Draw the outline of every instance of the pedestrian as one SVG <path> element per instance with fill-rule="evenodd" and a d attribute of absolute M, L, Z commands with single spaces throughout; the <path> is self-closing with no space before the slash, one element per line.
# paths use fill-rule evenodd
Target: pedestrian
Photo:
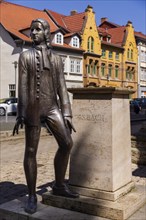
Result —
<path fill-rule="evenodd" d="M 134 110 L 135 113 L 138 114 L 139 114 L 139 113 L 141 109 L 140 105 L 139 105 L 138 101 L 134 100 L 133 104 Z"/>
<path fill-rule="evenodd" d="M 21 53 L 19 59 L 19 75 L 18 98 L 18 107 L 16 123 L 13 130 L 13 135 L 18 134 L 19 128 L 22 128 L 25 124 L 25 144 L 24 167 L 28 190 L 28 199 L 25 207 L 25 211 L 32 214 L 37 210 L 36 182 L 37 178 L 37 164 L 36 157 L 40 135 L 41 127 L 41 123 L 45 123 L 46 127 L 52 132 L 58 144 L 58 149 L 54 159 L 55 183 L 52 188 L 52 191 L 54 195 L 69 197 L 74 198 L 78 197 L 78 194 L 71 191 L 64 181 L 69 158 L 71 149 L 73 144 L 70 131 L 75 130 L 72 121 L 72 114 L 71 107 L 65 81 L 63 70 L 63 64 L 60 56 L 56 54 L 52 50 L 50 40 L 50 27 L 47 21 L 42 19 L 37 19 L 32 21 L 31 26 L 31 33 L 30 33 L 33 43 L 33 47 L 30 49 Z M 58 104 L 58 97 L 59 99 L 60 107 Z"/>

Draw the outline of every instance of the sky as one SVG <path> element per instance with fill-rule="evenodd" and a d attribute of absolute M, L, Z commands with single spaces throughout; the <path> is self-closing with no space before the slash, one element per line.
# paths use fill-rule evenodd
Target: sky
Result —
<path fill-rule="evenodd" d="M 109 21 L 115 23 L 119 25 L 126 25 L 128 21 L 131 21 L 135 30 L 136 31 L 141 32 L 146 35 L 146 0 L 59 0 L 24 0 L 6 0 L 6 1 L 21 5 L 28 7 L 37 9 L 41 10 L 46 9 L 52 10 L 61 14 L 68 15 L 69 15 L 71 10 L 77 10 L 78 13 L 83 12 L 84 12 L 88 5 L 92 6 L 95 13 L 97 26 L 100 24 L 100 19 L 103 17 L 107 17 Z"/>

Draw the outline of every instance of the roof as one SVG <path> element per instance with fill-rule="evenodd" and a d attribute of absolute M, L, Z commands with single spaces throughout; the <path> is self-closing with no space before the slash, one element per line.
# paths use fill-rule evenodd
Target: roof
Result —
<path fill-rule="evenodd" d="M 68 30 L 72 32 L 81 32 L 82 30 L 85 17 L 85 12 L 81 13 L 78 13 L 74 15 L 68 16 L 63 17 L 63 20 Z"/>
<path fill-rule="evenodd" d="M 114 23 L 106 20 L 107 21 L 102 22 L 99 26 L 99 27 L 104 28 L 109 28 L 107 29 L 112 28 L 120 27 L 120 25 Z"/>
<path fill-rule="evenodd" d="M 105 29 L 109 31 L 110 30 L 111 32 L 111 29 L 115 29 L 119 27 L 119 28 L 122 27 L 121 28 L 125 26 L 121 26 L 119 25 L 109 21 L 106 20 L 100 24 L 98 28 L 99 31 L 104 32 L 103 30 L 105 30 Z M 146 35 L 141 32 L 134 31 L 135 37 L 140 38 L 146 40 Z M 118 29 L 114 32 L 117 33 L 117 31 L 120 31 Z"/>
<path fill-rule="evenodd" d="M 46 11 L 54 21 L 56 24 L 66 29 L 66 26 L 63 20 L 63 18 L 65 15 L 60 14 L 51 10 L 46 9 L 43 11 Z"/>
<path fill-rule="evenodd" d="M 73 15 L 68 15 L 70 16 L 63 15 L 47 9 L 45 9 L 46 11 L 54 21 L 58 25 L 62 27 L 63 28 L 64 28 L 70 32 L 81 32 L 82 30 L 85 17 L 85 12 L 79 13 L 77 13 Z"/>
<path fill-rule="evenodd" d="M 26 7 L 20 5 L 14 4 L 7 2 L 0 2 L 0 10 L 1 14 L 0 18 L 0 22 L 7 31 L 23 40 L 30 41 L 30 39 L 26 36 L 21 33 L 20 30 L 30 27 L 31 21 L 38 18 L 42 18 L 48 21 L 50 25 L 51 32 L 57 30 L 58 28 L 54 22 L 49 18 L 47 14 L 43 11 L 38 10 Z"/>
<path fill-rule="evenodd" d="M 110 36 L 111 38 L 111 43 L 116 45 L 118 46 L 122 46 L 124 40 L 126 27 L 125 26 L 121 26 L 121 27 L 112 28 L 108 29 L 106 29 L 99 27 L 97 28 L 100 34 L 101 32 L 102 36 Z"/>
<path fill-rule="evenodd" d="M 136 32 L 135 30 L 134 34 L 135 32 L 135 37 L 144 39 L 145 41 L 146 39 L 146 35 L 145 35 L 141 32 Z"/>
<path fill-rule="evenodd" d="M 108 29 L 108 32 L 111 36 L 111 43 L 116 44 L 118 44 L 120 47 L 122 45 L 124 40 L 126 28 L 127 27 L 123 26 L 121 27 L 120 27 Z"/>

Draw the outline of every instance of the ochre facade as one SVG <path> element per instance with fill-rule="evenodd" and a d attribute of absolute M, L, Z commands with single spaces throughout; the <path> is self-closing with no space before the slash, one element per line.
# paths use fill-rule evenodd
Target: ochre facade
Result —
<path fill-rule="evenodd" d="M 84 55 L 83 72 L 83 82 L 85 87 L 90 86 L 101 86 L 105 87 L 107 86 L 118 87 L 122 87 L 132 89 L 136 91 L 131 98 L 137 97 L 137 69 L 138 55 L 136 43 L 134 33 L 134 29 L 131 22 L 129 20 L 126 26 L 119 28 L 119 30 L 123 34 L 123 38 L 120 45 L 119 41 L 112 42 L 112 38 L 114 33 L 114 29 L 113 27 L 111 32 L 105 29 L 105 33 L 99 33 L 96 23 L 95 18 L 95 14 L 93 11 L 92 7 L 88 6 L 86 10 L 86 18 L 84 24 L 83 30 L 81 36 L 82 39 L 81 46 L 85 51 Z M 115 29 L 117 32 L 118 27 Z M 118 35 L 115 36 L 118 38 Z"/>

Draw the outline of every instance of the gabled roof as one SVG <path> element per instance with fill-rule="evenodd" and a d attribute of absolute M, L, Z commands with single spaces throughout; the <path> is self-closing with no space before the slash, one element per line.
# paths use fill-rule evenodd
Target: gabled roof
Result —
<path fill-rule="evenodd" d="M 108 31 L 112 29 L 120 28 L 121 27 L 121 28 L 125 26 L 121 26 L 119 25 L 109 21 L 106 20 L 100 24 L 98 28 L 98 30 L 102 32 L 103 34 L 104 30 L 108 30 Z M 134 31 L 134 33 L 135 37 L 140 38 L 146 40 L 146 35 L 141 32 Z M 115 31 L 116 34 L 119 30 L 118 29 Z"/>
<path fill-rule="evenodd" d="M 51 10 L 45 9 L 44 12 L 45 10 L 48 14 L 54 21 L 57 25 L 62 27 L 66 29 L 66 26 L 63 20 L 63 17 L 65 17 L 65 15 L 60 14 Z"/>
<path fill-rule="evenodd" d="M 85 16 L 85 12 L 81 13 L 78 13 L 74 15 L 69 16 L 65 16 L 63 19 L 64 22 L 68 30 L 70 30 L 72 32 L 81 32 L 83 27 Z"/>
<path fill-rule="evenodd" d="M 103 22 L 98 26 L 102 28 L 108 28 L 106 29 L 112 28 L 116 28 L 121 26 L 119 25 L 114 23 L 106 20 L 106 21 Z"/>
<path fill-rule="evenodd" d="M 140 38 L 146 40 L 146 35 L 145 35 L 141 32 L 136 32 L 135 30 L 134 34 L 135 32 L 135 37 Z"/>
<path fill-rule="evenodd" d="M 51 32 L 57 30 L 58 28 L 54 22 L 49 18 L 47 14 L 43 11 L 38 10 L 26 7 L 20 5 L 14 4 L 7 2 L 4 1 L 0 2 L 0 10 L 1 14 L 0 18 L 0 22 L 7 31 L 23 40 L 30 41 L 31 41 L 29 38 L 21 33 L 20 30 L 29 28 L 32 20 L 36 19 L 37 18 L 42 18 L 48 21 L 50 25 Z"/>
<path fill-rule="evenodd" d="M 125 35 L 126 27 L 122 26 L 123 27 L 120 27 L 108 29 L 108 32 L 111 36 L 111 43 L 116 44 L 120 45 L 118 46 L 122 46 L 122 45 L 124 41 Z"/>
<path fill-rule="evenodd" d="M 48 13 L 48 14 L 54 21 L 58 26 L 60 26 L 65 29 L 69 31 L 70 32 L 81 32 L 82 30 L 85 17 L 85 12 L 79 13 L 77 13 L 73 15 L 66 16 L 55 12 L 47 9 L 44 10 Z"/>
<path fill-rule="evenodd" d="M 97 28 L 100 35 L 101 34 L 103 36 L 110 36 L 111 38 L 111 43 L 117 45 L 122 46 L 123 42 L 124 42 L 125 36 L 126 27 L 122 26 L 121 27 L 106 29 L 99 27 Z"/>
<path fill-rule="evenodd" d="M 68 33 L 63 36 L 66 38 L 76 36 L 78 36 L 80 39 L 80 35 L 77 33 Z"/>

